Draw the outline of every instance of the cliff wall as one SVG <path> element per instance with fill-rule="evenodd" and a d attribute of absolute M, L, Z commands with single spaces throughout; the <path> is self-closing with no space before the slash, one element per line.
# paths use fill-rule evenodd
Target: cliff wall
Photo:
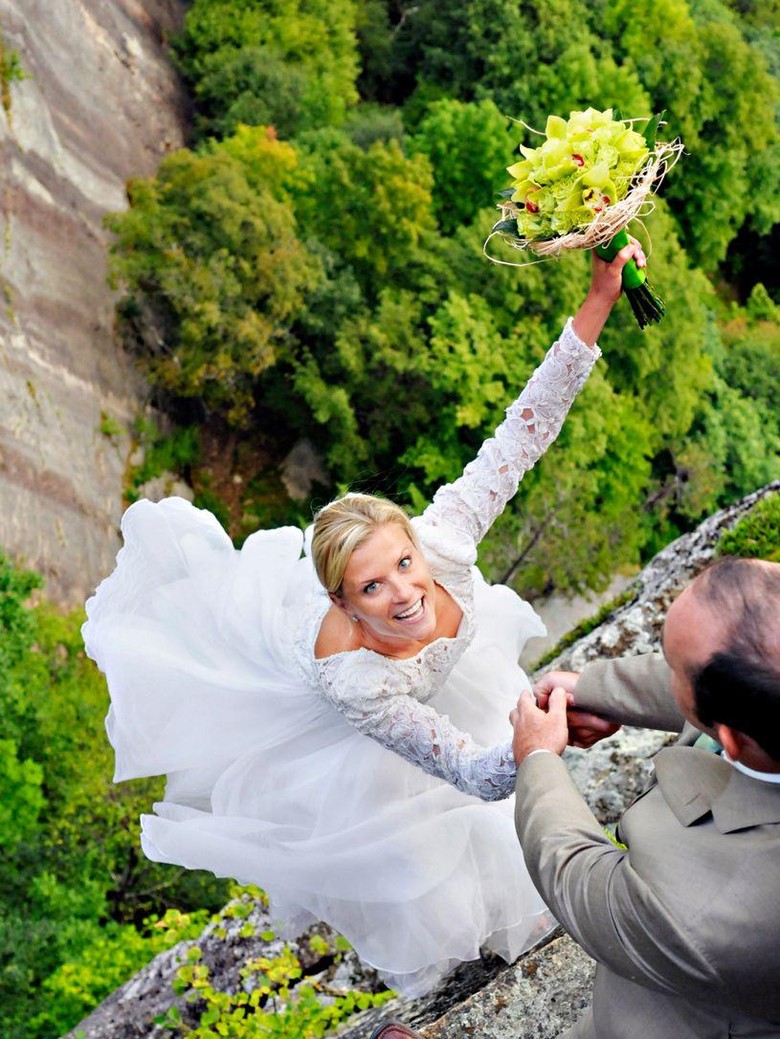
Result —
<path fill-rule="evenodd" d="M 129 426 L 144 404 L 144 388 L 114 338 L 114 295 L 107 285 L 107 233 L 101 225 L 104 213 L 126 208 L 125 184 L 128 178 L 153 174 L 164 154 L 182 145 L 186 128 L 186 99 L 167 55 L 166 40 L 181 24 L 185 6 L 182 0 L 0 0 L 0 29 L 6 49 L 18 52 L 25 79 L 10 84 L 9 98 L 0 111 L 0 451 L 0 549 L 44 573 L 49 594 L 58 601 L 78 604 L 110 569 L 117 547 L 123 475 L 130 445 Z"/>

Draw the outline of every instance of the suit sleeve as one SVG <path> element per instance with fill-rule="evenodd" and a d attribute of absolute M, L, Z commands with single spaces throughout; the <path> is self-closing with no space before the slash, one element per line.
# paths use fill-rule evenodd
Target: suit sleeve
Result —
<path fill-rule="evenodd" d="M 632 866 L 627 852 L 613 845 L 578 792 L 560 758 L 551 754 L 537 754 L 526 759 L 517 772 L 515 821 L 516 827 L 531 878 L 556 917 L 592 958 L 627 979 L 665 993 L 680 994 L 722 984 L 708 958 L 697 949 L 688 930 L 677 923 L 674 916 Z"/>
<path fill-rule="evenodd" d="M 672 732 L 681 732 L 686 720 L 678 707 L 671 689 L 669 667 L 661 654 L 644 654 L 637 656 L 597 661 L 588 665 L 581 674 L 575 689 L 575 705 L 596 712 L 620 723 Z"/>

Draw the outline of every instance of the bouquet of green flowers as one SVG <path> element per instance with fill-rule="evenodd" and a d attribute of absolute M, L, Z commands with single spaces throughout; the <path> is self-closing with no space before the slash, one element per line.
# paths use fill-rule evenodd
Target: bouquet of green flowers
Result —
<path fill-rule="evenodd" d="M 495 235 L 519 250 L 530 250 L 541 259 L 560 256 L 567 249 L 594 249 L 604 260 L 610 260 L 629 242 L 626 225 L 652 210 L 652 193 L 683 150 L 682 142 L 657 143 L 655 137 L 662 117 L 647 119 L 641 132 L 633 127 L 639 121 L 614 118 L 612 109 L 601 111 L 590 108 L 583 112 L 572 112 L 567 120 L 551 115 L 547 120 L 543 143 L 537 148 L 521 146 L 522 161 L 508 168 L 514 186 L 501 193 L 501 218 L 494 226 L 485 244 L 485 254 L 494 262 L 507 263 L 490 256 L 486 248 Z M 641 329 L 664 315 L 664 304 L 651 289 L 643 272 L 631 260 L 623 270 L 623 287 Z"/>

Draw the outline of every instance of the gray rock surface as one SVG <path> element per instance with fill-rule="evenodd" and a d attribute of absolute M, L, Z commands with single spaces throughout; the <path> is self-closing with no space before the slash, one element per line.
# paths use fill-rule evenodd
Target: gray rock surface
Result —
<path fill-rule="evenodd" d="M 185 941 L 155 958 L 147 967 L 110 996 L 69 1034 L 70 1039 L 161 1039 L 171 1036 L 170 1030 L 154 1021 L 171 1007 L 177 1007 L 184 1021 L 194 1025 L 197 1021 L 195 1010 L 184 995 L 175 996 L 172 985 L 177 972 L 187 961 L 191 950 L 198 949 L 202 955 L 198 963 L 208 968 L 210 980 L 219 991 L 233 994 L 243 988 L 251 992 L 252 982 L 242 979 L 241 970 L 254 957 L 279 955 L 285 943 L 281 938 L 266 940 L 262 937 L 272 925 L 267 910 L 244 895 L 224 908 L 220 919 L 208 925 L 197 941 Z M 313 938 L 324 938 L 331 947 L 336 935 L 328 928 L 321 924 L 311 928 L 302 938 L 287 943 L 298 958 L 307 978 L 315 980 L 335 994 L 356 988 L 366 991 L 380 990 L 382 986 L 375 974 L 361 965 L 354 953 L 350 951 L 336 962 L 333 952 L 321 952 Z"/>
<path fill-rule="evenodd" d="M 68 604 L 81 602 L 113 565 L 132 421 L 144 405 L 145 391 L 114 339 L 114 294 L 106 283 L 108 235 L 101 223 L 105 213 L 126 208 L 126 180 L 154 173 L 163 155 L 184 143 L 185 99 L 166 52 L 165 38 L 180 26 L 185 4 L 180 0 L 0 0 L 0 28 L 6 48 L 18 52 L 25 78 L 10 85 L 10 111 L 0 108 L 0 161 L 2 165 L 0 271 L 0 401 L 0 547 L 44 573 L 50 596 Z"/>
<path fill-rule="evenodd" d="M 553 1039 L 574 1024 L 588 1004 L 596 965 L 568 935 L 559 933 L 552 941 L 528 953 L 515 965 L 508 967 L 476 994 L 455 1007 L 424 1029 L 425 1039 L 451 1039 L 472 1036 L 482 1039 Z"/>
<path fill-rule="evenodd" d="M 417 1000 L 396 999 L 379 1009 L 369 1010 L 350 1019 L 338 1033 L 340 1039 L 367 1039 L 380 1020 L 398 1019 L 419 1030 L 425 1039 L 553 1039 L 573 1023 L 588 1003 L 595 965 L 559 927 L 511 966 L 491 955 L 459 967 L 436 990 Z M 673 598 L 711 559 L 717 539 L 762 497 L 780 490 L 778 481 L 708 519 L 695 531 L 668 545 L 636 578 L 633 597 L 548 666 L 578 669 L 598 655 L 614 656 L 656 649 L 664 614 Z M 255 925 L 253 935 L 245 936 L 235 922 L 226 924 L 224 935 L 212 924 L 196 942 L 186 943 L 158 957 L 95 1010 L 71 1035 L 69 1039 L 161 1039 L 168 1032 L 151 1021 L 175 1002 L 170 984 L 189 947 L 199 946 L 217 988 L 235 992 L 241 966 L 250 957 L 278 952 L 278 939 L 268 943 L 261 937 L 269 921 L 262 907 L 255 905 L 248 920 Z M 566 750 L 566 761 L 579 789 L 602 824 L 614 822 L 644 784 L 650 772 L 652 755 L 673 736 L 627 727 L 588 751 Z M 348 988 L 377 991 L 378 979 L 349 954 L 338 967 L 310 948 L 311 933 L 334 940 L 329 928 L 321 925 L 292 945 L 310 976 L 322 980 L 332 994 Z M 185 1014 L 193 1010 L 181 998 L 177 1003 Z"/>
<path fill-rule="evenodd" d="M 669 606 L 681 589 L 703 569 L 712 558 L 715 545 L 723 532 L 730 529 L 761 499 L 780 490 L 780 481 L 775 481 L 705 520 L 697 529 L 669 544 L 640 572 L 630 588 L 631 594 L 629 601 L 615 609 L 605 620 L 546 665 L 545 670 L 559 669 L 579 671 L 589 661 L 596 658 L 639 654 L 659 650 L 663 621 Z"/>

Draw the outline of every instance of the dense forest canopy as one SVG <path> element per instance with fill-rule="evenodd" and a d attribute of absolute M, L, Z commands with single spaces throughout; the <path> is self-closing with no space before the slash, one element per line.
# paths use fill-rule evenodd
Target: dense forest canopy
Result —
<path fill-rule="evenodd" d="M 685 157 L 669 177 L 647 226 L 634 228 L 652 252 L 652 280 L 667 301 L 668 316 L 659 327 L 639 333 L 625 307 L 617 308 L 601 341 L 606 360 L 586 389 L 554 451 L 527 480 L 486 544 L 481 563 L 492 578 L 509 575 L 522 593 L 602 586 L 618 566 L 636 563 L 717 506 L 780 474 L 778 416 L 772 404 L 771 371 L 778 358 L 776 274 L 762 266 L 779 214 L 777 4 L 669 1 L 647 6 L 577 0 L 445 0 L 435 3 L 194 0 L 173 51 L 194 99 L 194 143 L 164 161 L 155 179 L 130 184 L 130 210 L 112 217 L 114 277 L 124 289 L 122 330 L 168 413 L 203 436 L 181 467 L 204 504 L 214 508 L 239 540 L 259 525 L 310 519 L 312 506 L 347 486 L 383 491 L 418 509 L 441 481 L 454 478 L 495 424 L 581 297 L 588 281 L 585 255 L 518 269 L 491 266 L 480 252 L 517 149 L 551 113 L 614 105 L 626 118 L 666 111 L 665 135 L 685 141 Z M 280 479 L 279 463 L 301 438 L 316 443 L 328 471 L 306 501 L 291 502 Z"/>
<path fill-rule="evenodd" d="M 161 470 L 175 470 L 192 482 L 198 503 L 213 508 L 239 541 L 258 526 L 310 520 L 312 507 L 346 487 L 384 491 L 418 511 L 439 483 L 459 475 L 586 291 L 589 258 L 581 254 L 522 268 L 491 265 L 481 253 L 510 164 L 549 114 L 614 106 L 627 118 L 665 111 L 664 136 L 682 138 L 686 154 L 665 182 L 646 226 L 633 228 L 651 251 L 652 282 L 668 304 L 664 322 L 641 333 L 626 305 L 618 304 L 600 342 L 605 353 L 548 457 L 531 473 L 485 545 L 480 561 L 489 577 L 510 580 L 523 594 L 603 586 L 618 567 L 635 565 L 716 508 L 780 476 L 778 275 L 780 15 L 779 0 L 660 0 L 650 5 L 602 0 L 194 0 L 171 52 L 193 98 L 193 140 L 163 162 L 155 177 L 130 183 L 128 211 L 111 216 L 113 278 L 121 290 L 120 329 L 170 420 L 166 434 L 139 420 L 144 459 L 129 473 L 128 499 Z M 106 688 L 79 645 L 78 620 L 29 603 L 38 579 L 0 559 L 3 834 L 0 1000 L 7 1039 L 54 1039 L 161 947 L 194 930 L 227 897 L 224 883 L 145 862 L 137 845 L 137 816 L 154 797 L 154 782 L 110 787 L 111 760 L 102 729 Z M 280 472 L 283 459 L 302 439 L 314 444 L 323 464 L 307 498 L 290 498 Z M 775 532 L 763 554 L 777 551 L 777 499 L 762 526 Z"/>

